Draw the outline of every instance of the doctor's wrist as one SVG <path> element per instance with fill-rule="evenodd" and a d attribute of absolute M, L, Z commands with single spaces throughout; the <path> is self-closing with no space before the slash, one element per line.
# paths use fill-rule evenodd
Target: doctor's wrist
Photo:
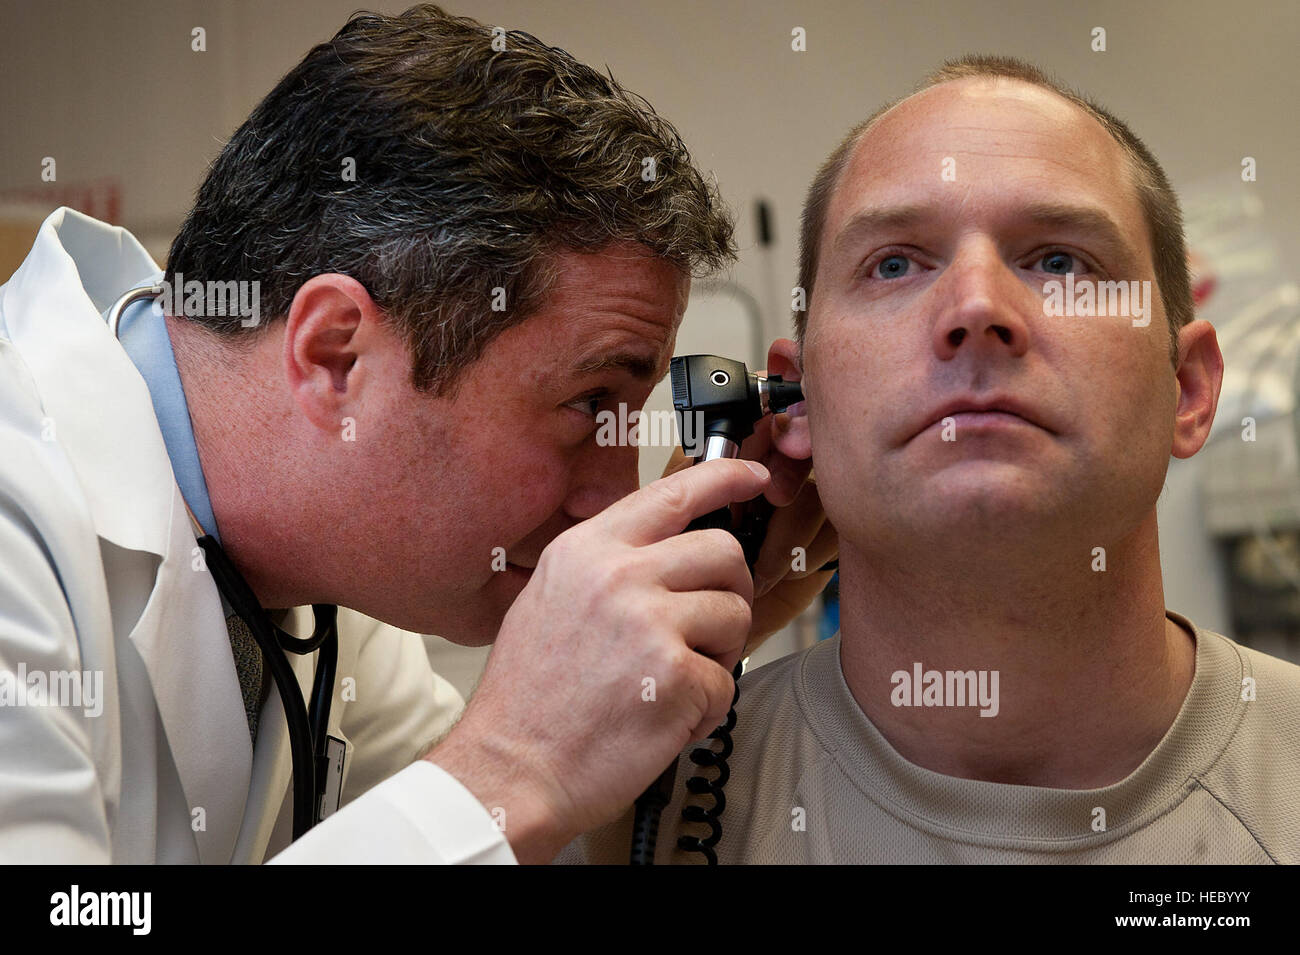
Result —
<path fill-rule="evenodd" d="M 454 732 L 423 757 L 452 775 L 478 800 L 501 830 L 520 864 L 548 864 L 561 849 L 580 833 L 564 824 L 564 816 L 556 810 L 541 781 L 530 775 L 518 757 L 499 741 L 489 738 L 469 738 L 465 732 Z"/>

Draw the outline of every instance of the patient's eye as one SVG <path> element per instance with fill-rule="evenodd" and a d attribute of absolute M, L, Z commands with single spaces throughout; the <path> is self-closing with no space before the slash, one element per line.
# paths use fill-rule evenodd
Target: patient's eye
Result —
<path fill-rule="evenodd" d="M 877 265 L 875 270 L 879 278 L 889 279 L 898 278 L 906 274 L 910 266 L 909 260 L 904 255 L 894 254 L 882 259 Z"/>
<path fill-rule="evenodd" d="M 1064 275 L 1068 273 L 1076 273 L 1083 270 L 1075 267 L 1079 263 L 1075 256 L 1065 252 L 1056 251 L 1046 254 L 1040 260 L 1044 271 L 1054 274 Z"/>

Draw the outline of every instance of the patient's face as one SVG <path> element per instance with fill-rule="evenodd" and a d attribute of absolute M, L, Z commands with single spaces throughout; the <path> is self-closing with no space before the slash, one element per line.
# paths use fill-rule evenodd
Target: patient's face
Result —
<path fill-rule="evenodd" d="M 1030 548 L 1065 539 L 1107 546 L 1148 517 L 1163 484 L 1171 448 L 1177 387 L 1169 359 L 1169 334 L 1155 281 L 1149 238 L 1124 153 L 1096 121 L 1067 101 L 1026 84 L 973 79 L 947 83 L 913 97 L 883 117 L 858 145 L 829 209 L 802 357 L 813 455 L 822 499 L 846 546 L 870 549 L 933 547 L 941 553 L 960 541 Z M 1134 326 L 1134 315 L 1055 317 L 1045 312 L 1045 284 L 1069 273 L 1077 287 L 1100 280 L 1150 281 L 1145 325 Z M 1019 402 L 1021 415 L 956 413 L 937 421 L 946 402 L 968 397 Z"/>

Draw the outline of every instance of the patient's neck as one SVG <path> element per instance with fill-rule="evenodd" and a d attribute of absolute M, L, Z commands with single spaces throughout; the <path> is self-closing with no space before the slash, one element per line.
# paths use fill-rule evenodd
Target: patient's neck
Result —
<path fill-rule="evenodd" d="M 1070 789 L 1100 788 L 1123 779 L 1145 759 L 1172 724 L 1191 684 L 1195 665 L 1195 638 L 1165 617 L 1155 510 L 1130 536 L 1105 548 L 1106 571 L 1097 571 L 1091 543 L 1057 541 L 1049 548 L 990 546 L 988 542 L 955 540 L 941 553 L 879 553 L 841 541 L 841 660 L 846 682 L 862 710 L 901 755 L 912 762 L 942 774 L 997 782 Z M 891 677 L 901 670 L 911 679 L 919 662 L 923 671 L 997 671 L 996 715 L 980 716 L 993 706 L 923 705 L 925 682 L 915 688 Z"/>

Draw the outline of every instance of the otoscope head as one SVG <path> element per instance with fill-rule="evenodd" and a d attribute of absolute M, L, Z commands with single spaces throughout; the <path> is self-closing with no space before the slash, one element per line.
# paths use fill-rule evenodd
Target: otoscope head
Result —
<path fill-rule="evenodd" d="M 691 454 L 690 444 L 717 449 L 717 453 L 695 451 L 697 457 L 735 456 L 741 442 L 752 434 L 756 423 L 767 414 L 780 412 L 803 398 L 800 383 L 784 381 L 780 376 L 764 377 L 749 373 L 743 362 L 710 355 L 675 356 L 671 361 L 671 381 L 674 405 L 684 446 Z"/>

